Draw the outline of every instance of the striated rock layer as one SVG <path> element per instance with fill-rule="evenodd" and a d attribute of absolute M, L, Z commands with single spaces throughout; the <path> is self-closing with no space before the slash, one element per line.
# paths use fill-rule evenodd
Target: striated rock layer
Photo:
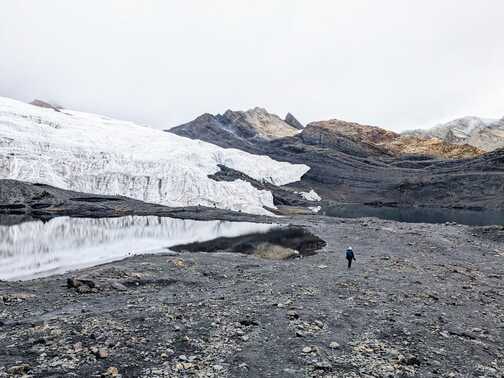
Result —
<path fill-rule="evenodd" d="M 320 138 L 320 144 L 334 147 L 339 144 L 342 137 L 347 138 L 364 147 L 366 154 L 383 154 L 392 156 L 411 155 L 421 155 L 447 159 L 459 159 L 476 157 L 486 152 L 469 144 L 453 144 L 432 136 L 426 137 L 411 135 L 401 135 L 397 133 L 374 126 L 363 125 L 356 123 L 348 122 L 336 120 L 316 122 L 311 123 L 307 126 L 303 135 L 305 139 L 312 141 Z"/>
<path fill-rule="evenodd" d="M 307 192 L 313 188 L 323 199 L 341 202 L 374 203 L 386 203 L 401 206 L 481 207 L 490 208 L 504 208 L 504 150 L 498 150 L 486 155 L 475 147 L 452 145 L 439 140 L 405 136 L 379 128 L 335 120 L 308 124 L 301 132 L 292 136 L 270 140 L 237 138 L 223 130 L 222 126 L 215 122 L 215 116 L 209 116 L 205 119 L 199 118 L 194 121 L 168 131 L 221 146 L 238 148 L 259 155 L 267 155 L 277 160 L 310 165 L 311 169 L 303 176 L 301 182 L 289 185 Z"/>
<path fill-rule="evenodd" d="M 192 139 L 210 140 L 219 141 L 219 145 L 226 148 L 239 148 L 245 150 L 257 142 L 266 141 L 297 135 L 303 127 L 290 113 L 289 113 L 284 121 L 276 115 L 269 113 L 263 108 L 257 107 L 246 111 L 234 111 L 228 110 L 222 115 L 203 114 L 191 122 L 166 130 L 177 135 L 188 137 Z M 204 134 L 206 138 L 200 138 Z"/>

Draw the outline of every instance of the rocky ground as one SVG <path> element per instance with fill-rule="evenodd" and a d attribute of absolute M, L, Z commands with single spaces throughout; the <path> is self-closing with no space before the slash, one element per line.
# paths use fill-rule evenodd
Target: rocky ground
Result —
<path fill-rule="evenodd" d="M 0 282 L 0 376 L 75 377 L 348 377 L 502 377 L 504 372 L 504 285 L 502 267 L 504 255 L 504 229 L 500 227 L 473 228 L 457 225 L 406 224 L 372 219 L 346 220 L 313 216 L 285 218 L 281 221 L 304 226 L 328 243 L 314 256 L 278 261 L 231 253 L 178 253 L 139 256 L 73 273 L 25 282 Z M 351 271 L 347 269 L 343 251 L 349 244 L 356 250 L 357 261 Z"/>

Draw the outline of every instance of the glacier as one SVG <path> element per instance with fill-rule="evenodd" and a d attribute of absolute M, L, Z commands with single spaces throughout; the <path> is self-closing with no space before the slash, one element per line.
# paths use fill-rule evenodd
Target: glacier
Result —
<path fill-rule="evenodd" d="M 243 222 L 185 220 L 150 216 L 146 217 L 128 216 L 129 217 L 92 219 L 83 218 L 58 217 L 47 222 L 33 221 L 10 226 L 0 226 L 0 280 L 22 280 L 42 277 L 118 260 L 135 254 L 152 253 L 162 253 L 174 245 L 211 240 L 221 237 L 233 237 L 253 233 L 265 233 L 279 226 L 274 224 L 266 224 Z"/>
<path fill-rule="evenodd" d="M 175 207 L 199 205 L 233 210 L 256 214 L 270 214 L 264 207 L 275 208 L 271 192 L 254 188 L 250 183 L 240 180 L 229 182 L 218 182 L 207 177 L 219 171 L 220 164 L 244 173 L 257 180 L 278 185 L 284 185 L 299 180 L 310 168 L 304 165 L 276 161 L 266 156 L 253 155 L 236 149 L 225 149 L 205 142 L 192 140 L 152 128 L 103 116 L 64 109 L 60 111 L 38 107 L 0 96 L 0 178 L 47 184 L 64 189 L 96 194 L 122 195 L 148 202 Z"/>

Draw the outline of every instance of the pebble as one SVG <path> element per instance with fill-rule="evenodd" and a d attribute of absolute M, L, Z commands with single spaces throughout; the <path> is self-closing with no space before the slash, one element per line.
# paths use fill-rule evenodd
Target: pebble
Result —
<path fill-rule="evenodd" d="M 81 282 L 78 280 L 74 278 L 68 278 L 67 281 L 67 287 L 70 288 L 79 288 L 77 287 L 81 286 Z"/>
<path fill-rule="evenodd" d="M 114 377 L 118 376 L 119 372 L 117 368 L 115 367 L 109 367 L 106 371 L 104 375 L 107 376 Z"/>
<path fill-rule="evenodd" d="M 100 348 L 97 353 L 96 356 L 101 359 L 104 359 L 108 357 L 109 355 L 108 351 L 104 348 Z"/>
<path fill-rule="evenodd" d="M 340 348 L 340 344 L 337 342 L 334 341 L 330 343 L 329 346 L 332 349 L 336 349 Z"/>
<path fill-rule="evenodd" d="M 312 352 L 312 348 L 307 346 L 308 347 L 304 347 L 302 350 L 303 353 L 308 353 Z"/>
<path fill-rule="evenodd" d="M 291 310 L 287 312 L 287 316 L 292 319 L 298 319 L 299 317 L 299 316 L 296 311 L 292 310 Z"/>
<path fill-rule="evenodd" d="M 127 291 L 127 287 L 124 285 L 118 282 L 113 282 L 111 285 L 112 288 L 119 291 Z"/>
<path fill-rule="evenodd" d="M 29 371 L 30 367 L 30 365 L 28 364 L 23 364 L 19 365 L 13 366 L 7 370 L 8 373 L 14 375 L 24 375 Z"/>

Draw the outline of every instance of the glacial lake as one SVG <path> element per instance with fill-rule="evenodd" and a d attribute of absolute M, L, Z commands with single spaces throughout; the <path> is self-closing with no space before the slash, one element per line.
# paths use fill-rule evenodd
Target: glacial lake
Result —
<path fill-rule="evenodd" d="M 379 207 L 357 204 L 341 204 L 328 207 L 322 210 L 319 214 L 329 216 L 345 218 L 375 217 L 381 219 L 412 223 L 438 223 L 453 222 L 461 224 L 476 226 L 497 225 L 504 225 L 504 211 L 482 210 L 484 211 L 474 210 L 439 208 L 417 207 L 419 208 L 383 207 Z"/>
<path fill-rule="evenodd" d="M 278 225 L 241 222 L 184 220 L 164 217 L 148 216 L 127 216 L 129 217 L 92 219 L 83 218 L 58 217 L 46 222 L 38 221 L 30 221 L 14 225 L 0 226 L 0 280 L 23 280 L 43 277 L 114 261 L 136 254 L 168 252 L 170 246 L 202 242 L 220 238 L 234 238 L 241 235 L 266 233 L 279 227 Z"/>

